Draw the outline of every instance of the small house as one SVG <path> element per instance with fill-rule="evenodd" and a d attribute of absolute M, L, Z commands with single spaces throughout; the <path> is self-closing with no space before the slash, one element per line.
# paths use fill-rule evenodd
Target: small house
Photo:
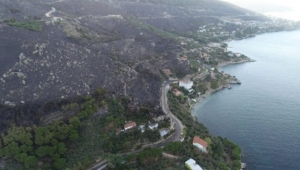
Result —
<path fill-rule="evenodd" d="M 148 128 L 149 126 L 149 129 L 153 130 L 158 128 L 158 123 L 152 123 L 154 124 L 149 124 Z"/>
<path fill-rule="evenodd" d="M 135 128 L 137 126 L 136 122 L 132 121 L 129 122 L 128 122 L 124 125 L 124 129 L 125 131 L 131 129 Z"/>
<path fill-rule="evenodd" d="M 185 162 L 185 166 L 186 165 L 188 169 L 193 170 L 204 170 L 200 167 L 201 166 L 197 164 L 196 161 L 191 158 Z"/>
<path fill-rule="evenodd" d="M 201 137 L 195 136 L 193 140 L 193 145 L 200 149 L 201 151 L 207 153 L 207 146 L 208 146 L 207 142 L 200 138 Z"/>

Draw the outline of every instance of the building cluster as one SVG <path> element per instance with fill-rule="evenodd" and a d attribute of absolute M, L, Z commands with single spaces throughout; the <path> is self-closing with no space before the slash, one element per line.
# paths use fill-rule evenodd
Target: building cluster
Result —
<path fill-rule="evenodd" d="M 212 23 L 205 25 L 199 27 L 197 33 L 198 36 L 211 37 L 220 38 L 221 40 L 230 39 L 244 38 L 253 36 L 256 34 L 262 34 L 262 33 L 275 31 L 282 30 L 287 30 L 298 29 L 300 28 L 300 24 L 299 22 L 291 21 L 280 19 L 273 18 L 272 20 L 268 21 L 246 21 L 241 19 L 235 18 L 221 18 L 220 22 L 216 23 Z M 180 43 L 185 45 L 185 42 Z M 240 35 L 241 32 L 244 35 Z"/>
<path fill-rule="evenodd" d="M 137 123 L 133 121 L 129 121 L 125 123 L 124 126 L 124 131 L 130 130 L 135 128 L 137 127 Z M 148 127 L 150 130 L 154 130 L 158 128 L 158 123 L 150 123 L 149 121 Z M 139 128 L 143 133 L 146 127 L 144 124 L 140 124 L 142 125 L 139 125 Z"/>
<path fill-rule="evenodd" d="M 158 130 L 160 134 L 162 138 L 164 136 L 167 135 L 170 131 L 172 129 L 165 128 L 159 129 L 160 128 L 159 127 L 159 123 L 156 123 L 161 121 L 163 120 L 167 117 L 164 116 L 159 116 L 161 117 L 155 118 L 155 120 L 156 122 L 150 122 L 150 120 L 147 124 L 143 124 L 137 125 L 138 124 L 134 121 L 129 121 L 125 122 L 123 130 L 120 130 L 124 132 L 132 130 L 137 128 L 143 133 L 144 133 L 146 129 L 153 130 L 160 129 Z"/>

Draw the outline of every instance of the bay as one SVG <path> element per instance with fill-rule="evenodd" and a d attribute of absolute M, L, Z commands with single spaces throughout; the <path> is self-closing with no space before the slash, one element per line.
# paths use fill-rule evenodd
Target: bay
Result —
<path fill-rule="evenodd" d="M 206 126 L 213 135 L 226 137 L 240 145 L 245 156 L 243 161 L 247 163 L 247 169 L 254 170 L 300 170 L 300 64 L 300 31 L 293 31 L 289 32 L 282 32 L 260 35 L 250 39 L 228 42 L 229 50 L 242 53 L 257 61 L 255 62 L 228 66 L 220 69 L 228 74 L 235 75 L 242 83 L 242 85 L 236 85 L 230 90 L 225 89 L 214 94 L 196 105 L 192 114 L 196 116 L 198 120 Z"/>

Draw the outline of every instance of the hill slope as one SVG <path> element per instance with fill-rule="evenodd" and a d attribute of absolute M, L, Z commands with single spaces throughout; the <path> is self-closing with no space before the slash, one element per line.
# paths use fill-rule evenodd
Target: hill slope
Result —
<path fill-rule="evenodd" d="M 229 17 L 265 20 L 265 18 L 254 13 L 220 1 L 192 0 L 181 3 L 182 1 L 139 1 L 73 0 L 51 0 L 40 2 L 29 0 L 17 0 L 13 1 L 3 0 L 0 4 L 0 28 L 1 50 L 0 63 L 1 87 L 0 96 L 2 102 L 0 119 L 2 127 L 19 120 L 40 121 L 43 116 L 50 113 L 45 107 L 47 103 L 72 100 L 78 96 L 89 94 L 99 87 L 104 87 L 112 94 L 130 96 L 136 104 L 159 106 L 159 93 L 162 77 L 160 69 L 168 68 L 177 75 L 184 75 L 192 72 L 187 62 L 178 60 L 178 55 L 183 49 L 176 37 L 183 36 L 189 32 L 194 32 L 202 25 L 209 23 L 217 23 L 221 17 Z M 22 114 L 18 111 L 22 110 Z"/>

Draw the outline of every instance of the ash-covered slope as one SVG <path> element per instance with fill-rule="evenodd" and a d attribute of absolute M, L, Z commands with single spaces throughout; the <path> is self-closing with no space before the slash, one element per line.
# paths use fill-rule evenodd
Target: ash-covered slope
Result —
<path fill-rule="evenodd" d="M 190 70 L 187 62 L 179 61 L 177 55 L 182 49 L 178 42 L 171 38 L 164 37 L 151 29 L 147 26 L 139 25 L 141 22 L 162 30 L 184 34 L 189 31 L 195 31 L 202 23 L 217 22 L 220 16 L 244 15 L 245 10 L 226 4 L 223 8 L 224 3 L 217 1 L 202 1 L 206 5 L 192 6 L 182 6 L 170 1 L 166 3 L 152 3 L 105 0 L 49 0 L 45 1 L 23 0 L 1 0 L 0 5 L 0 88 L 1 112 L 0 118 L 3 124 L 8 124 L 17 120 L 15 112 L 7 111 L 8 108 L 21 108 L 25 105 L 28 106 L 37 104 L 42 107 L 45 102 L 67 100 L 77 96 L 89 94 L 99 87 L 104 87 L 112 94 L 130 96 L 136 104 L 142 104 L 159 105 L 159 93 L 161 82 L 160 69 L 169 68 L 178 75 L 188 74 Z M 40 110 L 37 114 L 47 114 L 44 110 Z"/>

